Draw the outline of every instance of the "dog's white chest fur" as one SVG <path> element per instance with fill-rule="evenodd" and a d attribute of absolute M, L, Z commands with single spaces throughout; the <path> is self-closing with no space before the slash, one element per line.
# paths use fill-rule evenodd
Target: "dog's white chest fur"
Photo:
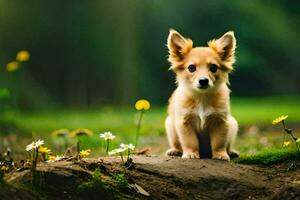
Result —
<path fill-rule="evenodd" d="M 212 106 L 207 103 L 205 103 L 201 101 L 197 106 L 196 109 L 196 113 L 198 116 L 200 120 L 200 121 L 197 123 L 201 126 L 198 128 L 203 129 L 204 124 L 207 116 L 208 116 L 214 113 L 215 111 L 215 110 Z"/>

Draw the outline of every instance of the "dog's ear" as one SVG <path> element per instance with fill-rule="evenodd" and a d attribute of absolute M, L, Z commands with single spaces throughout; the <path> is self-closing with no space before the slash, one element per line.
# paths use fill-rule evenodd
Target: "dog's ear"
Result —
<path fill-rule="evenodd" d="M 191 39 L 185 38 L 179 33 L 173 29 L 170 29 L 167 44 L 167 46 L 169 50 L 169 61 L 174 64 L 176 62 L 180 62 L 183 58 L 193 47 L 193 43 Z"/>
<path fill-rule="evenodd" d="M 236 40 L 233 31 L 228 31 L 230 32 L 225 33 L 222 37 L 216 40 L 213 40 L 208 42 L 208 46 L 214 50 L 219 56 L 222 61 L 229 65 L 232 65 L 235 61 L 235 57 L 234 57 L 236 45 Z"/>

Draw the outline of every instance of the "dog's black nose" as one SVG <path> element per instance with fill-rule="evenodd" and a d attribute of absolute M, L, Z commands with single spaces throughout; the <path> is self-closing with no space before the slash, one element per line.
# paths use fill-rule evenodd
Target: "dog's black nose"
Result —
<path fill-rule="evenodd" d="M 202 87 L 207 87 L 208 86 L 209 80 L 206 78 L 200 78 L 199 81 L 199 86 Z"/>

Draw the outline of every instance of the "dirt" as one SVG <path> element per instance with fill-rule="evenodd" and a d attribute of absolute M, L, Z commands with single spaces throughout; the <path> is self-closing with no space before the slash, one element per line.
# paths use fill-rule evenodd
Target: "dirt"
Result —
<path fill-rule="evenodd" d="M 5 183 L 0 186 L 0 199 L 79 199 L 113 199 L 223 199 L 300 199 L 300 167 L 297 165 L 288 171 L 289 164 L 284 164 L 269 166 L 265 166 L 241 165 L 230 162 L 207 159 L 187 159 L 153 156 L 133 156 L 134 165 L 129 169 L 124 169 L 121 165 L 121 161 L 119 157 L 92 159 L 85 159 L 79 162 L 69 161 L 63 161 L 46 164 L 40 164 L 35 173 L 31 173 L 29 169 L 8 174 L 5 178 Z M 102 173 L 101 177 L 102 181 L 105 185 L 99 193 L 95 194 L 91 192 L 86 195 L 80 195 L 77 191 L 79 185 L 91 179 L 92 173 L 98 167 Z M 123 189 L 113 182 L 111 178 L 115 173 L 125 173 L 128 178 L 128 188 Z"/>

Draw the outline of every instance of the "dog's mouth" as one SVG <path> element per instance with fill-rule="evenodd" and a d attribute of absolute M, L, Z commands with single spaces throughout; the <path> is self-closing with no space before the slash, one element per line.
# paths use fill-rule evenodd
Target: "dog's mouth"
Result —
<path fill-rule="evenodd" d="M 209 85 L 204 85 L 206 86 L 198 86 L 198 89 L 204 90 L 209 88 Z"/>

